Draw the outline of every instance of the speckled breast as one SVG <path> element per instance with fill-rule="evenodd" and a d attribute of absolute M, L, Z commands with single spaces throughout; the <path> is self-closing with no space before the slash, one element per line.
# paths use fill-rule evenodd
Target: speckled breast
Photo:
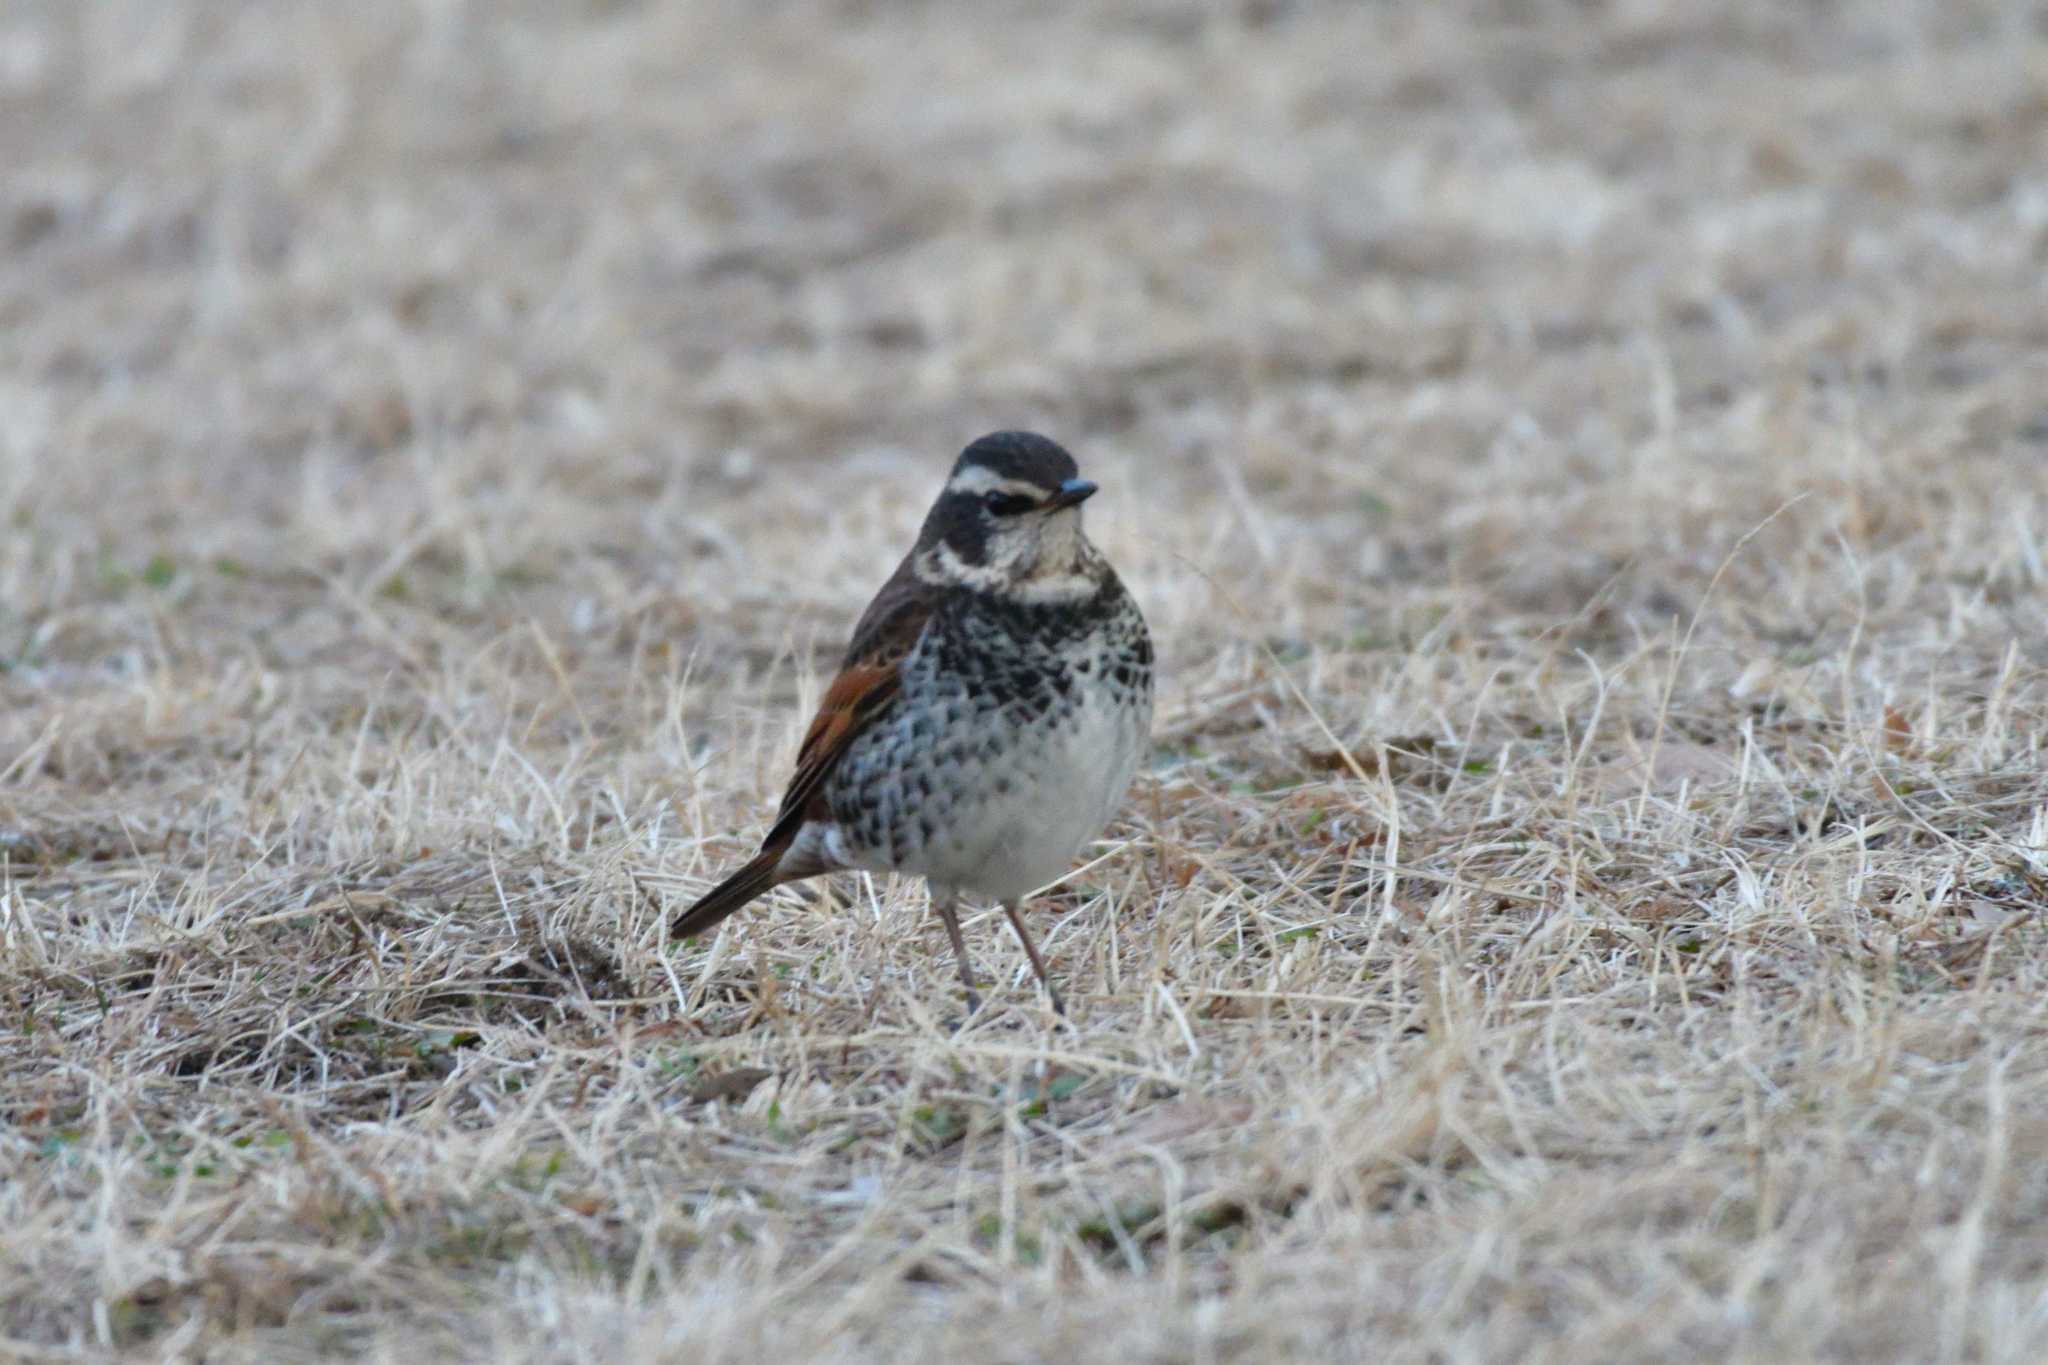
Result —
<path fill-rule="evenodd" d="M 900 700 L 847 753 L 826 793 L 846 849 L 864 867 L 917 874 L 972 894 L 1004 899 L 1018 897 L 1064 873 L 1080 846 L 1098 833 L 1122 798 L 1147 745 L 1152 707 L 1152 654 L 1148 631 L 1135 603 L 1113 577 L 1088 601 L 1035 607 L 963 592 L 943 604 L 904 663 Z"/>

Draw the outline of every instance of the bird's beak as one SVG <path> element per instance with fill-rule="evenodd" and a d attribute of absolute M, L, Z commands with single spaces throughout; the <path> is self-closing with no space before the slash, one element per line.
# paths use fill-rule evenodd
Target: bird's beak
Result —
<path fill-rule="evenodd" d="M 1051 512 L 1078 506 L 1099 490 L 1095 483 L 1078 478 L 1064 481 L 1054 495 L 1043 504 L 1042 511 Z"/>

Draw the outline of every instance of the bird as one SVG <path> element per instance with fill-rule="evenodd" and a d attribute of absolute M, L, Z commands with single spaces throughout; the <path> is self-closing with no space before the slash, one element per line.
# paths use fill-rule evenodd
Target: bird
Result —
<path fill-rule="evenodd" d="M 778 813 L 755 855 L 674 919 L 670 935 L 679 940 L 701 935 L 776 886 L 842 870 L 922 876 L 951 943 L 970 1016 L 982 1006 L 957 917 L 963 896 L 1000 903 L 1056 1013 L 1066 1009 L 1018 910 L 1026 895 L 1068 871 L 1079 848 L 1097 835 L 1120 804 L 1148 748 L 1154 694 L 1152 640 L 1141 609 L 1082 527 L 1082 506 L 1099 491 L 1060 444 L 1035 432 L 999 431 L 973 441 L 960 453 L 909 551 L 858 620 L 840 666 L 805 733 Z"/>

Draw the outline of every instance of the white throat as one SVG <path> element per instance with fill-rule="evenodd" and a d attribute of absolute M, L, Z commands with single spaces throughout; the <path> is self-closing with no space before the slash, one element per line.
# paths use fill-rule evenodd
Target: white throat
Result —
<path fill-rule="evenodd" d="M 1100 581 L 1081 556 L 1075 566 L 1055 573 L 1038 573 L 1019 579 L 1001 565 L 972 565 L 963 560 L 952 546 L 942 541 L 921 553 L 914 562 L 914 571 L 922 581 L 937 586 L 958 586 L 972 591 L 992 593 L 1001 592 L 1015 599 L 1035 606 L 1084 601 L 1099 591 Z"/>

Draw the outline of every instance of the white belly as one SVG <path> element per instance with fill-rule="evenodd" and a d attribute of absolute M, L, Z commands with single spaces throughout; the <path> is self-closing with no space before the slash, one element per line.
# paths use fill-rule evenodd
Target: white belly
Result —
<path fill-rule="evenodd" d="M 981 774 L 975 793 L 959 801 L 952 817 L 915 858 L 923 867 L 902 867 L 977 896 L 1005 900 L 1020 897 L 1067 872 L 1081 847 L 1099 834 L 1126 794 L 1149 729 L 1149 716 L 1137 707 L 1097 696 L 1037 742 L 1021 742 L 992 769 Z"/>

